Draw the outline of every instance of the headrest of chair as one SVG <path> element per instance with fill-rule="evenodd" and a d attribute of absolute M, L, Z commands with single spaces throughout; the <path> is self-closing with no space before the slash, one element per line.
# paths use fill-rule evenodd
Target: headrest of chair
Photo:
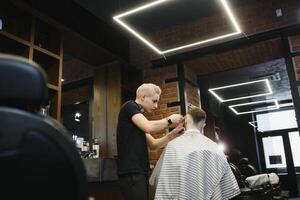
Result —
<path fill-rule="evenodd" d="M 242 158 L 241 158 L 239 162 L 241 163 L 239 164 L 243 164 L 246 165 L 250 163 L 248 158 L 244 157 Z"/>
<path fill-rule="evenodd" d="M 4 54 L 0 54 L 0 106 L 15 107 L 25 109 L 38 109 L 46 100 L 48 96 L 47 82 L 45 73 L 38 64 L 23 58 Z"/>

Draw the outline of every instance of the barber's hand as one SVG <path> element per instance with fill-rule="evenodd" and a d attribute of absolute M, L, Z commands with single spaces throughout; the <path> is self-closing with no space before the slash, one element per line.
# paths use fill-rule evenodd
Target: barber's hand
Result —
<path fill-rule="evenodd" d="M 183 120 L 184 119 L 182 115 L 178 114 L 173 114 L 168 117 L 170 120 L 171 118 L 172 124 L 178 124 L 182 122 Z"/>
<path fill-rule="evenodd" d="M 171 140 L 183 134 L 185 130 L 184 125 L 184 123 L 180 123 L 177 127 L 172 130 L 168 135 L 170 139 Z"/>

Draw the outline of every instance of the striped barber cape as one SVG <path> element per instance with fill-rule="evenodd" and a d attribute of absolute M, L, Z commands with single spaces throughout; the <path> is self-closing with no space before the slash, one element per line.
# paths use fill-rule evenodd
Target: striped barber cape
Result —
<path fill-rule="evenodd" d="M 150 179 L 150 185 L 154 183 L 156 185 L 155 200 L 223 200 L 230 199 L 238 195 L 240 192 L 238 185 L 225 156 L 223 152 L 219 150 L 217 144 L 208 138 L 201 134 L 199 130 L 191 129 L 186 131 L 183 135 L 169 142 L 165 150 Z"/>

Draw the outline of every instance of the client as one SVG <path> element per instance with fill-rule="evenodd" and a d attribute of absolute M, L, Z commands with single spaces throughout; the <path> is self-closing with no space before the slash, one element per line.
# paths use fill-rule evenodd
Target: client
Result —
<path fill-rule="evenodd" d="M 217 144 L 205 136 L 204 135 L 203 130 L 205 126 L 206 114 L 202 109 L 195 107 L 189 110 L 185 118 L 185 126 L 186 130 L 184 134 L 169 142 L 157 164 L 150 178 L 150 186 L 156 188 L 155 196 L 154 199 L 159 200 L 171 199 L 174 200 L 212 200 L 223 200 L 230 199 L 236 196 L 240 193 L 240 189 L 223 152 L 219 150 Z"/>

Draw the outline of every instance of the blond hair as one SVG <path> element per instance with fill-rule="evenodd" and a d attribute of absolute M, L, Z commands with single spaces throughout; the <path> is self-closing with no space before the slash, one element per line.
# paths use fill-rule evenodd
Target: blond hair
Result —
<path fill-rule="evenodd" d="M 140 98 L 145 95 L 152 96 L 156 94 L 160 95 L 161 94 L 161 90 L 160 87 L 154 84 L 150 83 L 145 83 L 143 84 L 137 88 L 136 93 L 136 98 Z"/>

